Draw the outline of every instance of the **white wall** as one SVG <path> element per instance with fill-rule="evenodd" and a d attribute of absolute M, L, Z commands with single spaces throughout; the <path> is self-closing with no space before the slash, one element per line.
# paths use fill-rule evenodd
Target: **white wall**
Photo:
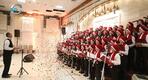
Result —
<path fill-rule="evenodd" d="M 5 36 L 4 32 L 8 29 L 7 26 L 7 15 L 6 15 L 2 13 L 0 13 L 0 50 L 4 49 L 3 48 L 3 44 L 5 37 Z"/>
<path fill-rule="evenodd" d="M 0 13 L 0 31 L 5 30 L 7 30 L 7 15 L 6 15 L 2 13 Z"/>
<path fill-rule="evenodd" d="M 3 48 L 3 44 L 5 36 L 4 34 L 0 33 L 0 50 L 4 49 Z"/>
<path fill-rule="evenodd" d="M 47 52 L 49 50 L 49 46 L 56 44 L 60 39 L 60 31 L 58 27 L 59 27 L 58 20 L 53 19 L 51 20 L 47 20 L 47 27 L 45 28 L 43 28 L 43 16 L 30 16 L 14 15 L 12 13 L 11 18 L 11 25 L 6 27 L 8 27 L 8 29 L 6 31 L 2 30 L 0 32 L 1 34 L 0 36 L 4 38 L 2 39 L 0 39 L 2 43 L 4 42 L 2 40 L 5 38 L 2 36 L 1 35 L 4 35 L 5 37 L 5 33 L 9 31 L 10 32 L 13 34 L 14 34 L 14 29 L 20 29 L 21 33 L 21 37 L 19 39 L 19 45 L 33 45 L 33 48 L 36 50 L 43 52 Z M 28 29 L 27 30 L 30 30 L 31 29 L 31 25 L 29 28 L 29 26 L 22 23 L 22 17 L 32 17 L 34 19 L 32 27 L 32 30 L 27 32 L 27 31 L 25 33 L 25 29 L 24 31 L 23 26 L 28 26 Z M 16 46 L 16 37 L 13 37 L 13 41 Z M 1 45 L 0 45 L 1 47 L 3 46 Z M 4 24 L 6 23 L 1 23 Z"/>
<path fill-rule="evenodd" d="M 47 19 L 46 22 L 47 23 L 46 26 L 47 24 L 46 29 L 42 30 L 44 31 L 42 34 L 42 38 L 41 36 L 42 40 L 42 51 L 45 52 L 49 52 L 49 50 L 52 50 L 56 48 L 52 48 L 50 47 L 55 47 L 58 41 L 60 41 L 60 37 L 61 39 L 60 35 L 59 20 L 58 20 L 54 18 L 49 18 L 51 19 Z"/>
<path fill-rule="evenodd" d="M 121 12 L 121 23 L 125 25 L 128 21 L 131 21 L 139 19 L 145 17 L 143 16 L 148 16 L 148 0 L 119 0 L 119 5 Z"/>
<path fill-rule="evenodd" d="M 145 16 L 148 16 L 148 0 L 118 0 L 119 7 L 121 12 L 121 19 L 120 17 L 121 21 L 120 19 L 121 24 L 125 26 L 129 20 L 130 21 L 137 20 L 137 19 L 142 18 Z M 88 14 L 89 11 L 93 9 L 92 8 L 96 5 L 100 4 L 100 2 L 96 3 L 95 4 L 90 6 L 79 12 L 72 15 L 73 16 L 68 17 L 66 16 L 63 21 L 67 22 L 65 21 L 72 19 L 74 23 L 74 25 L 76 25 L 78 21 L 79 21 L 81 17 L 87 14 Z M 91 24 L 90 21 L 91 23 L 93 18 L 90 18 L 88 21 L 89 24 L 86 25 L 86 28 Z M 72 27 L 76 27 L 78 26 L 74 26 Z"/>

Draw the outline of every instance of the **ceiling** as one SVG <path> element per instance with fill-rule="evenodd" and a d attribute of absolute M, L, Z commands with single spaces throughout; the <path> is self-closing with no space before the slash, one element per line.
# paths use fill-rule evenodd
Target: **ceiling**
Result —
<path fill-rule="evenodd" d="M 22 4 L 23 10 L 24 12 L 31 13 L 37 13 L 42 14 L 49 15 L 53 16 L 52 15 L 64 16 L 65 15 L 73 9 L 75 8 L 85 1 L 87 0 L 26 0 L 25 3 L 22 3 L 21 1 L 21 3 L 16 0 L 0 0 L 0 10 L 10 10 L 10 8 L 12 5 L 17 3 Z M 60 10 L 65 10 L 65 12 L 51 11 L 53 12 L 46 12 L 46 10 L 48 10 L 59 9 L 55 7 L 58 6 L 63 6 L 63 9 Z"/>

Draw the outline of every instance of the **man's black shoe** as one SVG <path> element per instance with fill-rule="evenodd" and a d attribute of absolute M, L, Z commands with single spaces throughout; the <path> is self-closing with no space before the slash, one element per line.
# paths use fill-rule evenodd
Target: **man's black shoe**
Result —
<path fill-rule="evenodd" d="M 83 71 L 79 71 L 80 74 L 81 72 L 81 74 L 85 72 Z"/>
<path fill-rule="evenodd" d="M 11 76 L 13 74 L 8 74 L 8 76 Z"/>
<path fill-rule="evenodd" d="M 2 76 L 2 78 L 10 78 L 10 76 L 8 75 L 6 76 Z"/>
<path fill-rule="evenodd" d="M 88 74 L 84 74 L 85 77 L 88 77 Z"/>

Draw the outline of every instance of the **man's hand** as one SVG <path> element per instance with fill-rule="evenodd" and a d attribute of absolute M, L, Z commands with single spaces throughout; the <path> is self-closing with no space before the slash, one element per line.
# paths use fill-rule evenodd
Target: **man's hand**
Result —
<path fill-rule="evenodd" d="M 19 48 L 18 47 L 14 47 L 13 50 L 18 50 Z"/>

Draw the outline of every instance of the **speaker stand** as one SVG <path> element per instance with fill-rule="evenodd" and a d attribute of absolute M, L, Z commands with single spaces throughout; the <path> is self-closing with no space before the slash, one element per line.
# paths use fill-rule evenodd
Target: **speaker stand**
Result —
<path fill-rule="evenodd" d="M 20 37 L 16 37 L 16 46 L 18 49 L 18 38 Z M 19 51 L 20 50 L 16 49 L 16 53 L 19 53 Z"/>
<path fill-rule="evenodd" d="M 24 71 L 28 74 L 30 74 L 24 69 L 23 64 L 23 49 L 21 55 L 22 53 L 22 55 L 21 59 L 22 57 L 21 62 L 21 67 L 17 74 L 18 76 L 18 73 L 20 78 L 23 74 L 23 70 Z"/>

